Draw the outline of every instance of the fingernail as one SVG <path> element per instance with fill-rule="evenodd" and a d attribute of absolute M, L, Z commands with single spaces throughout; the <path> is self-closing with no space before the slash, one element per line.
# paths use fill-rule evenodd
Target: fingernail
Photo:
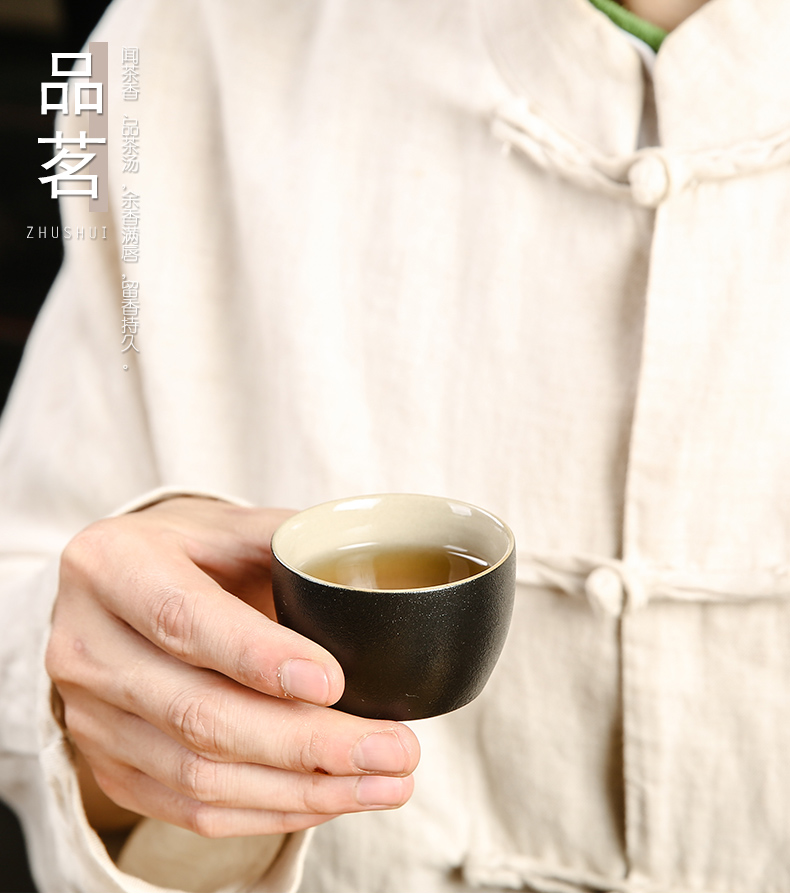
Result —
<path fill-rule="evenodd" d="M 404 779 L 396 777 L 363 776 L 357 781 L 356 794 L 359 804 L 368 807 L 390 807 L 400 805 L 404 799 Z"/>
<path fill-rule="evenodd" d="M 313 661 L 305 659 L 289 659 L 282 664 L 279 669 L 279 675 L 280 683 L 285 694 L 293 698 L 316 704 L 326 705 L 329 697 L 329 682 L 324 668 L 319 664 Z"/>
<path fill-rule="evenodd" d="M 365 735 L 355 745 L 352 758 L 357 768 L 364 771 L 396 773 L 404 772 L 407 767 L 409 756 L 398 735 L 393 730 L 385 730 Z"/>

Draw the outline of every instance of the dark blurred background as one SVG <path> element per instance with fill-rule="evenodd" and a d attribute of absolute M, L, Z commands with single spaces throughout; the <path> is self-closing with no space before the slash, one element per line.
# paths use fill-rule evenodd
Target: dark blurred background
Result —
<path fill-rule="evenodd" d="M 7 171 L 0 195 L 0 411 L 4 405 L 29 332 L 63 258 L 60 239 L 27 239 L 27 226 L 42 227 L 59 227 L 58 203 L 49 197 L 49 187 L 37 181 L 44 173 L 40 165 L 52 157 L 51 145 L 38 145 L 37 138 L 52 136 L 55 113 L 40 115 L 40 82 L 51 80 L 51 52 L 79 52 L 108 4 L 107 0 L 0 0 L 0 169 Z M 14 814 L 0 801 L 0 852 L 4 857 L 0 871 L 0 892 L 34 892 L 35 888 L 27 866 L 24 843 Z"/>
<path fill-rule="evenodd" d="M 52 136 L 55 114 L 40 115 L 40 86 L 42 81 L 51 81 L 51 52 L 79 52 L 107 5 L 109 0 L 0 0 L 0 169 L 5 170 L 4 187 L 0 192 L 0 410 L 4 404 L 29 330 L 62 260 L 62 245 L 59 239 L 26 239 L 28 226 L 45 227 L 59 226 L 57 201 L 49 197 L 49 186 L 38 183 L 38 177 L 47 175 L 39 166 L 52 157 L 52 145 L 38 145 L 37 138 Z"/>

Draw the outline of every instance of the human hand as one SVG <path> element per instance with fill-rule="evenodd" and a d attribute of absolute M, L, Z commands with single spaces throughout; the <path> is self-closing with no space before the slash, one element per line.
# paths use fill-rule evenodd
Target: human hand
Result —
<path fill-rule="evenodd" d="M 341 667 L 325 649 L 274 622 L 269 575 L 271 534 L 290 512 L 242 508 L 214 500 L 188 497 L 168 500 L 138 512 L 97 522 L 75 537 L 64 552 L 45 666 L 63 701 L 65 726 L 101 789 L 120 809 L 112 816 L 85 803 L 94 825 L 124 825 L 141 813 L 213 837 L 271 834 L 314 826 L 341 813 L 402 805 L 411 795 L 420 745 L 404 724 L 358 718 L 326 707 L 341 697 L 344 683 Z"/>

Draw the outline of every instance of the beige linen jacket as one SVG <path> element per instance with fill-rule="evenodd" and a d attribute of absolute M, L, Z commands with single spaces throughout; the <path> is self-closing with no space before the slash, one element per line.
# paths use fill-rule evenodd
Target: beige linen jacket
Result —
<path fill-rule="evenodd" d="M 0 438 L 0 542 L 2 546 L 0 792 L 21 811 L 39 884 L 48 890 L 283 890 L 296 884 L 304 858 L 303 889 L 336 891 L 595 890 L 630 891 L 790 891 L 790 94 L 790 5 L 782 0 L 712 0 L 669 36 L 656 58 L 653 89 L 633 44 L 586 0 L 123 0 L 111 8 L 96 37 L 110 42 L 110 214 L 89 216 L 81 199 L 62 202 L 70 226 L 108 225 L 109 240 L 69 240 L 65 265 L 33 334 Z M 280 841 L 198 842 L 186 834 L 155 852 L 166 831 L 143 822 L 116 866 L 85 822 L 67 750 L 51 713 L 42 657 L 59 553 L 71 535 L 98 517 L 156 498 L 161 487 L 294 508 L 345 495 L 392 490 L 438 493 L 481 504 L 510 521 L 519 546 L 519 587 L 511 634 L 493 679 L 477 702 L 451 715 L 413 724 L 424 749 L 414 797 L 401 811 L 341 817 L 318 829 L 309 847 L 297 835 L 269 862 Z M 140 261 L 122 270 L 139 283 L 139 355 L 121 354 L 121 184 L 141 194 Z M 136 105 L 120 100 L 120 47 L 139 46 L 141 94 Z M 120 137 L 123 113 L 140 122 L 140 173 L 122 174 Z M 640 147 L 640 136 L 657 125 L 657 145 Z"/>

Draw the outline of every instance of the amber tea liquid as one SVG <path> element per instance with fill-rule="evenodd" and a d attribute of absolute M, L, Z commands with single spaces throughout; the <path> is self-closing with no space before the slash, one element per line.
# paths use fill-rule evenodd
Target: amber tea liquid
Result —
<path fill-rule="evenodd" d="M 311 560 L 300 569 L 306 574 L 324 581 L 349 587 L 365 589 L 395 590 L 439 586 L 473 576 L 488 567 L 488 563 L 477 557 L 449 547 L 363 545 L 337 550 L 327 556 Z"/>

